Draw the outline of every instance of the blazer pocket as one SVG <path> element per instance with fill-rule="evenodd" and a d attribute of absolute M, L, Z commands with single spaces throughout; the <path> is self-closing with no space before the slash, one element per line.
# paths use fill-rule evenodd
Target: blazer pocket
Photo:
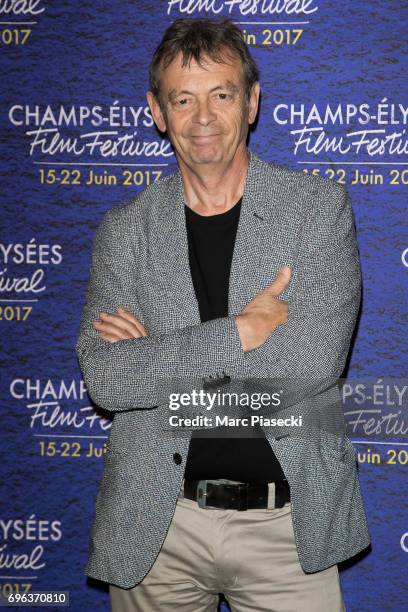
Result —
<path fill-rule="evenodd" d="M 347 436 L 344 436 L 338 446 L 333 445 L 325 440 L 321 440 L 321 449 L 325 456 L 338 462 L 345 465 L 352 463 L 356 461 L 356 452 L 351 442 Z"/>

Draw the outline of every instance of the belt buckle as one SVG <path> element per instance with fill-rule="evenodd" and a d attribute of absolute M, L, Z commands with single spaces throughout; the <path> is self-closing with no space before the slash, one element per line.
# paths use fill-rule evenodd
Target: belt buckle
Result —
<path fill-rule="evenodd" d="M 198 482 L 197 489 L 197 502 L 200 508 L 206 508 L 207 486 L 208 483 L 217 483 L 217 481 L 211 480 L 201 480 Z"/>
<path fill-rule="evenodd" d="M 199 481 L 197 487 L 197 496 L 196 500 L 200 508 L 215 509 L 221 509 L 216 506 L 211 506 L 206 504 L 207 498 L 207 485 L 210 484 L 218 485 L 227 484 L 235 484 L 240 485 L 240 482 L 222 478 L 223 479 L 208 479 Z"/>

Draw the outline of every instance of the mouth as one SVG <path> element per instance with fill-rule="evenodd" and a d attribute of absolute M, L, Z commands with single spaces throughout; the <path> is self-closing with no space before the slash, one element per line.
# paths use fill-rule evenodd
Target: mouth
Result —
<path fill-rule="evenodd" d="M 192 138 L 200 140 L 204 140 L 218 136 L 220 135 L 218 134 L 209 134 L 207 135 L 191 135 L 191 139 Z"/>

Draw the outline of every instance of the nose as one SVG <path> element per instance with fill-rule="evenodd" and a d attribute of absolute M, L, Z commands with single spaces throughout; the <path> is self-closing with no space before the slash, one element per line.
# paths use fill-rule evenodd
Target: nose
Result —
<path fill-rule="evenodd" d="M 216 115 L 211 107 L 210 101 L 207 98 L 203 99 L 197 100 L 196 104 L 195 121 L 201 125 L 205 126 L 209 124 L 216 119 Z"/>

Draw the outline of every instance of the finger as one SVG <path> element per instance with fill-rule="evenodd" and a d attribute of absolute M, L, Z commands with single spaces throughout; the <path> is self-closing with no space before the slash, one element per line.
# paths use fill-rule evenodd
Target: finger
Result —
<path fill-rule="evenodd" d="M 134 324 L 142 334 L 143 336 L 147 336 L 148 335 L 146 330 L 142 323 L 131 312 L 126 309 L 122 308 L 118 308 L 117 311 L 121 316 L 125 318 L 130 322 Z"/>
<path fill-rule="evenodd" d="M 93 324 L 95 328 L 96 328 L 98 332 L 103 333 L 117 337 L 119 339 L 126 339 L 132 337 L 129 332 L 108 322 L 104 322 L 94 321 Z"/>
<path fill-rule="evenodd" d="M 94 321 L 93 324 L 98 331 L 103 332 L 114 335 L 118 337 L 118 339 L 126 339 L 137 338 L 141 337 L 140 332 L 134 328 L 131 330 L 120 327 L 113 322 L 103 321 Z"/>
<path fill-rule="evenodd" d="M 136 337 L 128 333 L 113 326 L 109 326 L 103 323 L 98 324 L 98 322 L 95 326 L 99 334 L 102 338 L 106 340 L 115 342 L 119 340 L 133 339 Z"/>
<path fill-rule="evenodd" d="M 269 285 L 268 290 L 275 296 L 279 295 L 285 290 L 289 283 L 291 276 L 291 270 L 289 266 L 283 266 L 278 272 L 273 282 Z"/>
<path fill-rule="evenodd" d="M 147 331 L 143 325 L 131 312 L 121 308 L 118 308 L 117 311 L 121 317 L 125 319 L 138 331 L 140 337 L 141 336 L 148 336 Z"/>
<path fill-rule="evenodd" d="M 143 334 L 136 326 L 124 320 L 120 317 L 112 315 L 109 313 L 100 313 L 101 321 L 95 320 L 93 322 L 94 327 L 99 331 L 104 331 L 116 335 L 119 339 L 140 338 Z"/>
<path fill-rule="evenodd" d="M 122 339 L 116 336 L 117 335 L 110 334 L 103 332 L 101 332 L 100 335 L 104 340 L 109 342 L 112 343 L 113 343 L 118 341 Z"/>
<path fill-rule="evenodd" d="M 101 321 L 105 322 L 115 326 L 119 329 L 130 335 L 130 337 L 140 337 L 141 333 L 137 325 L 121 316 L 114 314 L 102 312 L 100 314 Z"/>

